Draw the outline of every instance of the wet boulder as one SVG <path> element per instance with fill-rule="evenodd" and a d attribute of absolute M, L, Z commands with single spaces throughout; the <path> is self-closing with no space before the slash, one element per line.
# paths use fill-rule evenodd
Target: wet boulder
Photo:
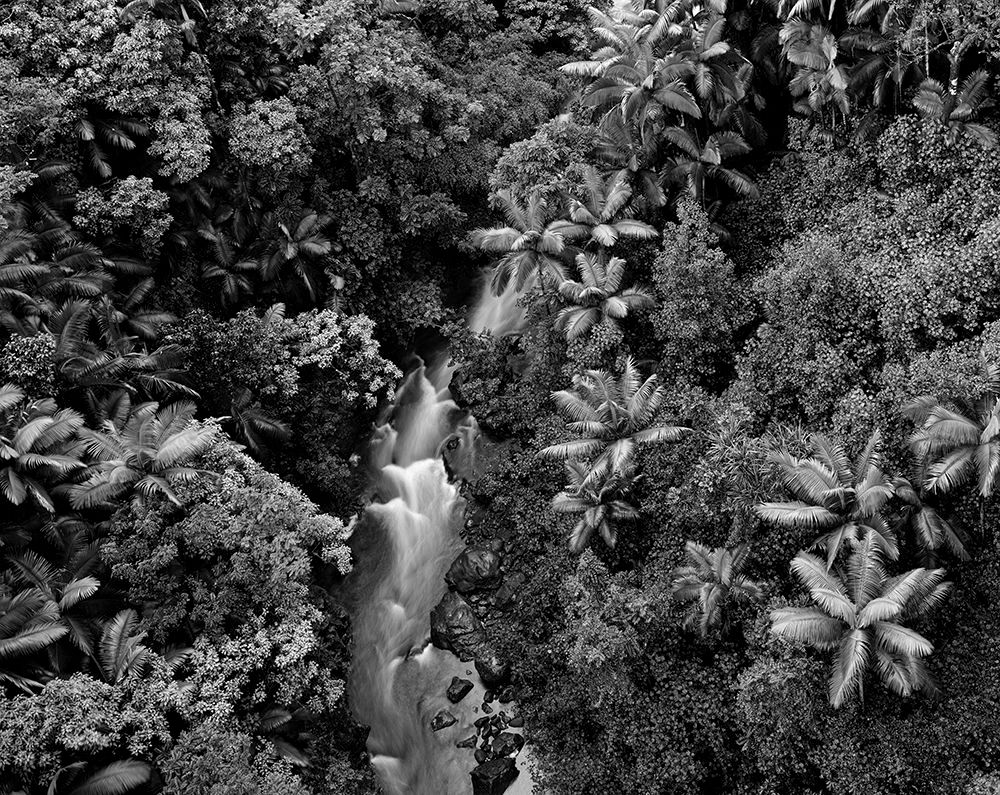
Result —
<path fill-rule="evenodd" d="M 477 735 L 472 735 L 456 743 L 456 747 L 460 748 L 475 749 L 477 740 Z"/>
<path fill-rule="evenodd" d="M 431 639 L 435 646 L 452 651 L 464 659 L 471 659 L 480 649 L 486 638 L 486 632 L 471 606 L 460 596 L 449 591 L 431 613 Z"/>
<path fill-rule="evenodd" d="M 492 751 L 495 756 L 499 757 L 515 755 L 523 748 L 525 741 L 522 735 L 517 733 L 503 731 L 492 741 Z"/>
<path fill-rule="evenodd" d="M 453 703 L 459 703 L 473 688 L 473 681 L 454 676 L 446 692 L 447 699 Z"/>
<path fill-rule="evenodd" d="M 500 568 L 501 558 L 495 545 L 474 545 L 466 548 L 455 558 L 445 578 L 448 583 L 459 592 L 464 594 L 480 590 L 487 590 L 495 588 L 500 584 L 501 574 Z"/>
<path fill-rule="evenodd" d="M 495 690 L 506 683 L 510 675 L 510 667 L 508 663 L 504 662 L 494 653 L 484 653 L 475 658 L 475 667 L 481 678 L 485 687 Z"/>
<path fill-rule="evenodd" d="M 431 722 L 431 727 L 433 731 L 439 731 L 456 723 L 457 719 L 452 713 L 447 710 L 442 709 L 434 716 Z"/>
<path fill-rule="evenodd" d="M 491 760 L 479 765 L 472 771 L 473 795 L 501 795 L 517 777 L 519 773 L 513 759 L 509 757 L 504 757 Z"/>

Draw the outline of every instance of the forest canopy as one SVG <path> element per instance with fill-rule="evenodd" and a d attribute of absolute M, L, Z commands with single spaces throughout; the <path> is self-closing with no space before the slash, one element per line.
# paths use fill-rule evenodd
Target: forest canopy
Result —
<path fill-rule="evenodd" d="M 345 584 L 361 562 L 355 531 L 374 495 L 367 443 L 418 353 L 429 360 L 448 344 L 450 396 L 482 433 L 481 469 L 444 461 L 465 506 L 462 540 L 495 569 L 480 584 L 448 585 L 504 658 L 540 793 L 914 793 L 981 795 L 1000 791 L 999 505 L 1000 445 L 1000 7 L 992 0 L 655 0 L 589 5 L 579 0 L 8 0 L 0 19 L 0 795 L 376 793 L 380 788 L 349 693 L 353 631 Z"/>

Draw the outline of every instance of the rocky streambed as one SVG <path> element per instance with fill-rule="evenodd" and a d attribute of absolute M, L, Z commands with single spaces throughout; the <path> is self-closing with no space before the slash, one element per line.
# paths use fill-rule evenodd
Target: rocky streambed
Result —
<path fill-rule="evenodd" d="M 489 611 L 514 599 L 513 578 L 504 577 L 504 541 L 497 539 L 465 546 L 461 536 L 469 523 L 459 485 L 475 482 L 483 467 L 482 438 L 474 419 L 457 407 L 448 392 L 451 370 L 420 367 L 410 373 L 397 394 L 394 405 L 372 440 L 374 500 L 359 520 L 352 541 L 357 565 L 349 580 L 353 636 L 352 673 L 348 689 L 356 718 L 369 727 L 368 750 L 385 791 L 394 795 L 520 795 L 533 791 L 525 732 L 511 684 L 509 660 L 490 641 L 483 619 Z"/>

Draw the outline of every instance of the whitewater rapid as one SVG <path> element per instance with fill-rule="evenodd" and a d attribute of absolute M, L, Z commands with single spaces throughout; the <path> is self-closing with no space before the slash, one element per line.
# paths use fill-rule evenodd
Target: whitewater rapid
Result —
<path fill-rule="evenodd" d="M 477 765 L 471 750 L 455 748 L 455 743 L 475 733 L 474 722 L 485 691 L 473 666 L 430 644 L 430 613 L 446 592 L 445 573 L 464 545 L 460 536 L 465 504 L 450 480 L 441 456 L 447 445 L 451 464 L 466 472 L 474 471 L 479 432 L 475 419 L 457 407 L 448 390 L 454 366 L 440 361 L 432 366 L 419 365 L 404 378 L 385 421 L 373 435 L 370 452 L 375 499 L 359 519 L 352 541 L 357 562 L 350 587 L 353 649 L 349 696 L 356 719 L 370 727 L 367 747 L 383 788 L 390 795 L 468 795 L 472 790 L 470 772 Z M 493 297 L 486 285 L 469 319 L 472 330 L 499 336 L 520 333 L 526 318 L 513 289 Z M 453 675 L 473 681 L 475 689 L 456 706 L 449 702 L 444 693 Z M 517 759 L 521 774 L 507 792 L 511 795 L 531 792 L 531 776 L 523 769 L 524 751 Z M 440 709 L 447 709 L 458 719 L 455 725 L 435 732 L 430 729 L 430 720 Z"/>

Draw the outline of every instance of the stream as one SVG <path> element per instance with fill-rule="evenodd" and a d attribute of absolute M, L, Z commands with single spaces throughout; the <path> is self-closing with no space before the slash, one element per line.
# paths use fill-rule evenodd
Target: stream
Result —
<path fill-rule="evenodd" d="M 357 566 L 351 575 L 353 652 L 348 694 L 356 719 L 371 729 L 366 746 L 384 791 L 392 795 L 467 795 L 473 791 L 470 773 L 477 764 L 471 749 L 457 748 L 455 743 L 473 734 L 485 690 L 473 664 L 430 644 L 430 614 L 447 590 L 444 575 L 464 545 L 459 532 L 463 524 L 465 502 L 450 479 L 441 456 L 447 444 L 450 464 L 458 474 L 474 472 L 480 433 L 474 418 L 454 404 L 448 388 L 455 366 L 447 362 L 445 354 L 410 371 L 401 384 L 385 420 L 374 432 L 370 450 L 374 497 L 357 522 L 351 541 Z M 500 336 L 521 332 L 525 315 L 512 288 L 493 297 L 486 282 L 468 320 L 471 330 Z M 532 791 L 528 747 L 515 757 L 520 773 L 506 794 L 526 795 Z M 453 675 L 473 681 L 474 689 L 460 703 L 451 705 L 444 694 Z M 430 729 L 431 718 L 444 707 L 457 718 L 456 724 L 435 732 Z"/>

